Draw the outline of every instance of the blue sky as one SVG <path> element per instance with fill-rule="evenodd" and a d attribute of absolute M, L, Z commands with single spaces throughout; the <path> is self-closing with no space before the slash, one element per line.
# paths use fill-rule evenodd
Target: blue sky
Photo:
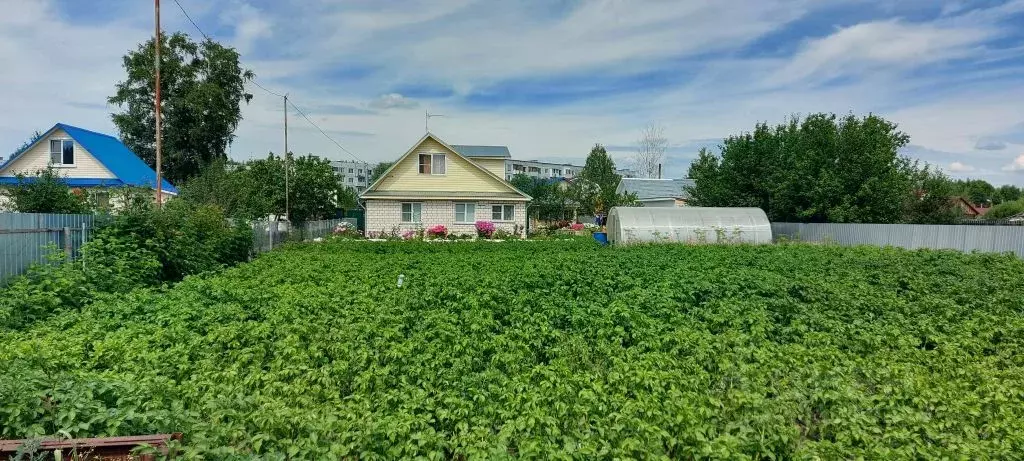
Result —
<path fill-rule="evenodd" d="M 640 129 L 651 122 L 663 125 L 671 144 L 665 164 L 668 176 L 682 176 L 699 148 L 763 122 L 778 123 L 793 115 L 813 112 L 878 113 L 898 123 L 912 138 L 906 153 L 959 177 L 981 177 L 997 183 L 1024 184 L 1024 0 L 946 1 L 796 0 L 724 1 L 528 0 L 504 2 L 485 0 L 227 0 L 215 2 L 179 0 L 203 29 L 215 39 L 237 48 L 262 85 L 290 96 L 314 120 L 360 159 L 372 162 L 396 158 L 423 134 L 423 111 L 446 115 L 431 120 L 431 130 L 453 144 L 507 144 L 516 158 L 581 162 L 594 142 L 609 145 L 619 165 L 628 166 Z M 0 142 L 12 151 L 33 131 L 60 121 L 113 133 L 105 99 L 123 76 L 120 56 L 153 33 L 151 2 L 134 0 L 0 0 L 0 61 L 8 65 L 0 75 Z M 241 160 L 281 149 L 281 101 L 253 86 L 254 100 L 245 109 L 230 156 Z M 351 158 L 301 119 L 292 118 L 289 140 L 293 151 L 317 153 L 335 159 Z M 198 35 L 171 0 L 163 0 L 164 29 Z"/>

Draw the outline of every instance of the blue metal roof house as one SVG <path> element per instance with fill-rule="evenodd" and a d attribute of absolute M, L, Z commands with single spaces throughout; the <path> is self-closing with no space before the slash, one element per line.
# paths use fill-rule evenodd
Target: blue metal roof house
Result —
<path fill-rule="evenodd" d="M 35 141 L 12 155 L 10 159 L 0 165 L 0 185 L 18 183 L 17 174 L 33 175 L 37 171 L 50 167 L 57 168 L 70 188 L 103 188 L 132 187 L 155 188 L 155 171 L 119 140 L 112 136 L 64 124 L 59 122 Z M 162 190 L 171 195 L 178 195 L 178 190 L 166 180 L 162 180 Z"/>

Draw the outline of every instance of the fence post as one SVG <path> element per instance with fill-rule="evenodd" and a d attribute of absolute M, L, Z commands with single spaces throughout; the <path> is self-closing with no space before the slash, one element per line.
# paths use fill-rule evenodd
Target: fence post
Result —
<path fill-rule="evenodd" d="M 272 250 L 274 246 L 274 236 L 277 230 L 278 221 L 274 220 L 275 221 L 268 221 L 269 250 Z"/>
<path fill-rule="evenodd" d="M 67 226 L 63 227 L 64 243 L 64 250 L 66 257 L 67 262 L 72 260 L 72 245 L 71 228 Z"/>
<path fill-rule="evenodd" d="M 79 247 L 80 253 L 82 247 L 86 244 L 88 240 L 87 233 L 88 230 L 86 222 L 83 221 L 81 224 L 81 246 Z M 82 257 L 82 266 L 84 270 L 86 262 L 84 257 Z"/>

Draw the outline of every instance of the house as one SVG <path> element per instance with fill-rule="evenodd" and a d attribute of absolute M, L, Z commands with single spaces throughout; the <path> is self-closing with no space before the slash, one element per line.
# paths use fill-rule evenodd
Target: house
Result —
<path fill-rule="evenodd" d="M 366 211 L 366 229 L 370 232 L 423 229 L 439 224 L 445 225 L 452 234 L 475 234 L 475 221 L 492 221 L 496 228 L 511 232 L 515 230 L 525 231 L 526 205 L 532 198 L 503 180 L 504 158 L 490 149 L 472 149 L 479 146 L 460 146 L 460 150 L 446 143 L 431 133 L 427 133 L 360 195 Z"/>
<path fill-rule="evenodd" d="M 963 197 L 955 197 L 953 200 L 955 206 L 961 209 L 965 218 L 974 219 L 982 218 L 987 212 L 991 210 L 991 207 L 984 207 L 973 204 L 967 199 Z"/>
<path fill-rule="evenodd" d="M 648 207 L 674 207 L 685 206 L 690 196 L 684 187 L 695 185 L 692 179 L 663 179 L 641 178 L 627 178 L 623 177 L 617 187 L 616 194 L 634 193 L 642 205 Z"/>
<path fill-rule="evenodd" d="M 115 137 L 61 123 L 58 123 L 39 138 L 14 154 L 0 166 L 0 186 L 18 184 L 17 175 L 33 176 L 37 171 L 52 167 L 58 170 L 72 189 L 90 191 L 102 204 L 110 199 L 108 189 L 131 186 L 152 189 L 155 182 L 155 172 L 140 158 Z M 162 192 L 168 196 L 178 195 L 178 190 L 166 180 L 162 180 Z"/>

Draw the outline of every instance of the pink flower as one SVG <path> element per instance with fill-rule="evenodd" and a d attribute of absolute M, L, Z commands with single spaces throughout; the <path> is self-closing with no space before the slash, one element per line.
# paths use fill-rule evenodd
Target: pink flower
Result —
<path fill-rule="evenodd" d="M 416 235 L 416 231 L 412 230 L 408 230 L 403 232 L 401 236 L 405 240 L 409 240 L 415 237 Z"/>
<path fill-rule="evenodd" d="M 478 236 L 486 238 L 490 238 L 495 230 L 495 226 L 492 222 L 488 221 L 477 221 L 475 224 Z"/>
<path fill-rule="evenodd" d="M 584 229 L 584 225 L 581 223 L 574 223 L 569 226 L 571 230 L 575 231 L 579 231 Z"/>
<path fill-rule="evenodd" d="M 448 235 L 448 230 L 444 225 L 438 224 L 427 229 L 426 234 L 430 237 L 443 238 Z"/>

